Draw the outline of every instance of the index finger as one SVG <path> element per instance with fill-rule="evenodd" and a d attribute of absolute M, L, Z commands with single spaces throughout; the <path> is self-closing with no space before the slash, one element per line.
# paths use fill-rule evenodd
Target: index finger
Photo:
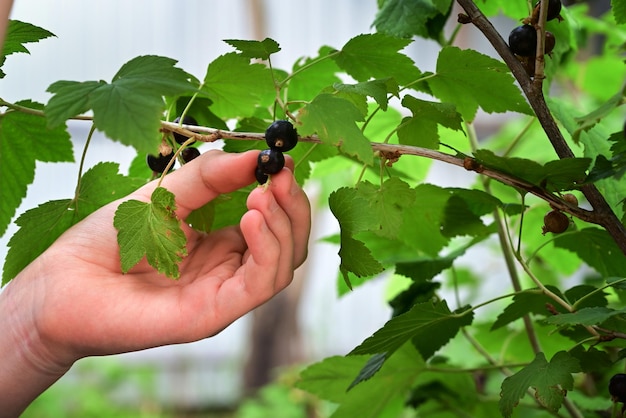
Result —
<path fill-rule="evenodd" d="M 177 214 L 180 219 L 185 219 L 190 212 L 201 207 L 221 194 L 232 192 L 255 182 L 254 169 L 257 163 L 257 158 L 259 151 L 250 151 L 239 153 L 229 153 L 219 150 L 212 150 L 204 153 L 179 169 L 165 176 L 161 186 L 175 195 L 177 206 Z M 134 192 L 130 197 L 146 201 L 150 201 L 150 196 L 156 187 L 157 181 L 154 181 Z"/>

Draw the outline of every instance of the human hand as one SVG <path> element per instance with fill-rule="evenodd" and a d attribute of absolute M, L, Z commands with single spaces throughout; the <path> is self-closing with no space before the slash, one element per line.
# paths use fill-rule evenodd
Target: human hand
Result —
<path fill-rule="evenodd" d="M 187 238 L 188 255 L 180 265 L 180 279 L 172 280 L 160 275 L 144 260 L 125 274 L 121 272 L 118 246 L 113 221 L 115 210 L 121 202 L 132 198 L 148 202 L 157 182 L 152 182 L 127 197 L 101 208 L 70 229 L 7 285 L 0 297 L 10 313 L 1 320 L 13 322 L 13 335 L 19 336 L 28 352 L 29 361 L 43 368 L 48 364 L 57 370 L 65 370 L 80 357 L 119 353 L 163 345 L 195 341 L 216 334 L 242 315 L 271 298 L 291 282 L 294 269 L 306 259 L 310 222 L 310 206 L 306 196 L 291 174 L 292 161 L 288 160 L 286 168 L 272 177 L 269 187 L 256 187 L 247 198 L 248 209 L 238 225 L 205 234 L 183 225 Z M 257 150 L 239 154 L 210 151 L 165 177 L 162 185 L 176 196 L 178 218 L 183 219 L 192 211 L 223 193 L 231 192 L 254 182 Z"/>

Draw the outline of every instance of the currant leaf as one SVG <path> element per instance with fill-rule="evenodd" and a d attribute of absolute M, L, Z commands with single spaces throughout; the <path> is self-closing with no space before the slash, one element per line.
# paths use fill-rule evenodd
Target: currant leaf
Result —
<path fill-rule="evenodd" d="M 449 12 L 452 0 L 386 0 L 378 12 L 375 19 L 374 25 L 379 32 L 403 38 L 409 38 L 413 36 L 419 36 L 425 38 L 429 38 L 438 39 L 445 20 L 441 18 Z"/>
<path fill-rule="evenodd" d="M 338 66 L 359 82 L 367 81 L 372 78 L 381 79 L 392 77 L 402 86 L 418 79 L 421 73 L 410 58 L 399 51 L 411 43 L 411 40 L 398 38 L 380 33 L 373 34 L 363 34 L 350 39 L 343 47 L 339 53 L 333 56 Z"/>
<path fill-rule="evenodd" d="M 532 114 L 532 111 L 518 88 L 514 85 L 515 80 L 504 63 L 473 50 L 465 50 L 455 47 L 446 47 L 441 50 L 438 57 L 435 75 L 427 81 L 434 95 L 444 102 L 455 103 L 458 111 L 467 122 L 473 120 L 479 107 L 489 113 L 501 113 L 509 111 L 513 111 L 525 114 Z"/>
<path fill-rule="evenodd" d="M 455 105 L 448 103 L 443 103 L 431 102 L 419 99 L 409 95 L 405 95 L 401 104 L 412 112 L 412 116 L 403 119 L 401 126 L 398 130 L 398 137 L 401 144 L 422 147 L 432 149 L 438 149 L 440 139 L 438 127 L 440 125 L 455 130 L 462 131 L 463 129 L 461 124 L 462 120 L 461 116 L 456 110 Z"/>
<path fill-rule="evenodd" d="M 0 236 L 4 234 L 8 225 L 26 194 L 28 185 L 33 182 L 35 175 L 36 161 L 49 162 L 70 162 L 74 161 L 72 142 L 63 125 L 50 130 L 46 125 L 46 119 L 40 116 L 14 111 L 9 111 L 0 117 L 0 190 L 2 190 L 2 199 L 0 199 Z M 23 106 L 36 109 L 41 109 L 43 105 L 33 102 L 24 101 L 17 103 Z"/>
<path fill-rule="evenodd" d="M 381 328 L 355 348 L 350 354 L 371 354 L 386 353 L 390 355 L 410 340 L 420 353 L 424 359 L 428 359 L 440 348 L 456 335 L 460 328 L 471 324 L 473 320 L 473 313 L 469 312 L 465 314 L 456 314 L 450 311 L 446 301 L 418 303 L 407 312 L 391 319 Z"/>
<path fill-rule="evenodd" d="M 12 279 L 24 268 L 50 246 L 63 232 L 101 207 L 135 190 L 145 181 L 124 176 L 118 173 L 119 165 L 115 163 L 105 162 L 92 167 L 82 176 L 78 192 L 74 199 L 70 199 L 51 201 L 29 210 L 19 216 L 15 223 L 20 227 L 9 241 L 9 250 L 6 257 L 3 272 L 3 283 L 5 284 Z"/>
<path fill-rule="evenodd" d="M 544 353 L 537 353 L 535 359 L 528 365 L 513 375 L 506 378 L 502 384 L 501 397 L 499 405 L 501 413 L 507 418 L 512 416 L 514 408 L 530 387 L 534 390 L 536 399 L 549 410 L 555 412 L 559 410 L 568 390 L 572 390 L 574 385 L 572 374 L 581 371 L 579 361 L 566 352 L 560 351 L 555 354 L 548 363 Z"/>
<path fill-rule="evenodd" d="M 253 116 L 257 106 L 270 103 L 275 92 L 270 70 L 266 66 L 256 63 L 251 63 L 249 58 L 233 52 L 220 56 L 209 64 L 202 88 L 203 94 L 213 101 L 211 108 L 214 113 L 224 119 L 247 117 Z"/>
<path fill-rule="evenodd" d="M 158 271 L 173 279 L 177 279 L 181 276 L 178 265 L 187 254 L 186 245 L 186 237 L 175 214 L 176 207 L 175 196 L 167 190 L 161 187 L 157 187 L 152 194 L 150 202 L 143 202 L 135 200 L 129 200 L 121 203 L 115 213 L 114 225 L 118 232 L 117 237 L 120 248 L 121 266 L 122 270 L 125 274 L 145 257 L 148 263 Z"/>
<path fill-rule="evenodd" d="M 274 40 L 266 37 L 263 41 L 249 40 L 233 40 L 235 39 L 223 40 L 228 44 L 239 50 L 242 56 L 249 58 L 256 58 L 264 60 L 269 59 L 271 54 L 278 53 L 281 49 L 278 43 Z"/>
<path fill-rule="evenodd" d="M 316 133 L 323 143 L 338 146 L 343 153 L 355 157 L 360 161 L 369 165 L 373 165 L 373 154 L 370 143 L 356 124 L 357 121 L 362 121 L 363 117 L 357 108 L 347 100 L 328 94 L 321 94 L 300 111 L 298 131 L 301 135 L 311 135 Z"/>
<path fill-rule="evenodd" d="M 92 109 L 95 126 L 109 137 L 126 145 L 133 146 L 138 152 L 145 153 L 153 152 L 160 139 L 159 131 L 160 123 L 165 107 L 163 96 L 177 96 L 197 90 L 198 81 L 190 75 L 175 66 L 176 61 L 169 58 L 149 55 L 134 58 L 122 66 L 109 84 L 103 81 L 88 81 L 84 82 L 62 81 L 56 82 L 49 86 L 47 91 L 54 94 L 44 109 L 50 126 L 56 127 L 68 119 Z"/>
<path fill-rule="evenodd" d="M 4 63 L 7 56 L 16 53 L 30 53 L 24 44 L 38 42 L 44 39 L 55 36 L 54 34 L 42 28 L 29 23 L 24 22 L 17 20 L 9 19 L 3 47 L 0 50 L 0 69 Z M 5 74 L 4 72 L 0 70 L 0 78 L 4 78 Z"/>

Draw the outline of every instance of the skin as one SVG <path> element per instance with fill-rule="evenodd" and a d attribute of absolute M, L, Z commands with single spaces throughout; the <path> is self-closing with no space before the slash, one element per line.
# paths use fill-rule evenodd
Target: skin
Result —
<path fill-rule="evenodd" d="M 11 0 L 0 0 L 0 53 L 4 42 L 4 39 L 7 28 L 8 22 L 8 18 L 12 7 L 13 1 Z"/>
<path fill-rule="evenodd" d="M 71 228 L 6 286 L 0 294 L 0 392 L 0 417 L 17 417 L 30 402 L 65 373 L 79 358 L 135 351 L 163 345 L 191 342 L 215 335 L 241 316 L 270 299 L 292 281 L 294 269 L 305 261 L 310 230 L 310 203 L 292 175 L 293 162 L 288 158 L 284 169 L 272 177 L 268 187 L 257 187 L 248 195 L 246 212 L 238 225 L 206 234 L 195 231 L 183 224 L 188 241 L 188 255 L 180 265 L 181 277 L 175 281 L 158 274 L 144 260 L 126 274 L 122 274 L 113 220 L 116 207 L 129 198 L 148 202 L 157 182 L 152 182 L 128 196 L 98 210 Z M 230 154 L 219 151 L 209 151 L 167 176 L 162 185 L 176 196 L 178 218 L 183 219 L 191 212 L 223 193 L 231 192 L 253 183 L 258 151 Z"/>

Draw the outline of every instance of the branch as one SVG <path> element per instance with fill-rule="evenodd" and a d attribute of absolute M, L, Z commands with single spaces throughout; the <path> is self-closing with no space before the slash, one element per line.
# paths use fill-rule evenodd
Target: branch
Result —
<path fill-rule="evenodd" d="M 586 222 L 601 225 L 602 218 L 597 213 L 572 205 L 561 198 L 538 186 L 516 177 L 485 166 L 472 157 L 452 155 L 431 149 L 413 146 L 371 142 L 372 148 L 382 158 L 392 163 L 396 161 L 403 155 L 411 155 L 423 157 L 464 168 L 469 171 L 473 171 L 498 181 L 502 183 L 528 192 L 544 200 L 556 209 L 566 212 Z M 170 122 L 161 122 L 162 130 L 176 132 L 203 142 L 213 142 L 220 139 L 249 140 L 264 140 L 264 133 L 253 133 L 226 131 L 207 127 L 188 125 L 181 125 Z M 298 138 L 300 142 L 323 143 L 316 135 Z"/>
<path fill-rule="evenodd" d="M 526 71 L 521 63 L 510 50 L 506 42 L 472 0 L 457 0 L 458 4 L 464 9 L 467 15 L 466 20 L 474 24 L 488 40 L 510 69 L 528 100 L 559 158 L 573 158 L 574 154 L 568 145 L 549 109 L 545 100 L 542 89 L 542 83 L 533 81 Z M 594 210 L 593 222 L 605 228 L 622 251 L 626 256 L 626 229 L 603 196 L 594 185 L 583 185 L 581 190 Z"/>

